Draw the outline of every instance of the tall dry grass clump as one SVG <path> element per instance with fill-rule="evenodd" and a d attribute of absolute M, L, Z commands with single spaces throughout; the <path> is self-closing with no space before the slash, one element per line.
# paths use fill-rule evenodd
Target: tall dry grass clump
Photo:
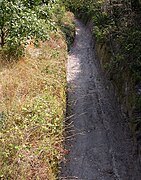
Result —
<path fill-rule="evenodd" d="M 1 54 L 0 69 L 0 142 L 0 179 L 7 180 L 5 179 L 14 180 L 27 180 L 34 179 L 51 180 L 56 179 L 56 176 L 58 163 L 65 151 L 62 146 L 63 136 L 63 123 L 65 111 L 66 97 L 65 93 L 66 83 L 66 73 L 65 66 L 67 54 L 67 50 L 66 43 L 60 32 L 58 33 L 52 33 L 49 41 L 44 43 L 40 43 L 40 47 L 36 49 L 31 45 L 26 48 L 26 56 L 17 61 L 7 62 Z"/>

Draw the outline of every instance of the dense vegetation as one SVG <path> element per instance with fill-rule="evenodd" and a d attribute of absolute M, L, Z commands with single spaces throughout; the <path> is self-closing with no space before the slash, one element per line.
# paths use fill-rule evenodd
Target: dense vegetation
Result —
<path fill-rule="evenodd" d="M 22 0 L 1 0 L 0 3 L 0 10 L 1 16 L 0 21 L 1 43 L 1 47 L 4 49 L 8 50 L 8 52 L 18 55 L 19 55 L 24 52 L 23 51 L 26 45 L 32 42 L 37 45 L 40 38 L 43 41 L 49 39 L 49 32 L 51 31 L 55 31 L 57 28 L 57 24 L 58 26 L 65 10 L 63 5 L 62 7 L 61 2 L 60 0 L 53 0 L 55 1 L 48 0 L 44 1 L 38 0 L 34 1 Z"/>
<path fill-rule="evenodd" d="M 51 180 L 56 179 L 58 171 L 58 164 L 61 158 L 66 152 L 63 147 L 63 133 L 66 103 L 66 71 L 65 67 L 67 55 L 67 46 L 66 41 L 70 44 L 74 36 L 73 14 L 65 11 L 65 8 L 60 0 L 38 0 L 34 1 L 24 0 L 0 0 L 0 11 L 1 15 L 0 22 L 0 75 L 0 179 L 7 180 L 15 179 L 19 180 L 34 179 Z M 34 45 L 38 47 L 36 49 Z"/>
<path fill-rule="evenodd" d="M 63 148 L 62 144 L 63 138 L 63 122 L 65 111 L 65 90 L 66 86 L 65 67 L 65 63 L 67 50 L 65 40 L 66 40 L 69 46 L 73 42 L 74 33 L 73 14 L 64 12 L 66 8 L 72 11 L 85 22 L 91 22 L 92 26 L 92 32 L 101 51 L 104 47 L 108 55 L 108 59 L 102 61 L 108 75 L 115 85 L 121 101 L 124 105 L 132 123 L 132 128 L 135 132 L 139 141 L 141 129 L 141 40 L 141 33 L 140 16 L 141 4 L 140 0 L 88 0 L 90 1 L 82 0 L 0 0 L 0 59 L 0 131 L 0 179 L 55 179 L 58 171 L 58 164 L 61 158 L 66 152 Z M 39 48 L 34 48 L 34 45 Z"/>
<path fill-rule="evenodd" d="M 131 120 L 132 128 L 135 133 L 138 140 L 139 140 L 141 129 L 141 66 L 141 27 L 140 23 L 141 13 L 141 0 L 130 0 L 124 1 L 120 0 L 91 0 L 87 1 L 83 0 L 68 0 L 63 2 L 65 2 L 68 8 L 69 8 L 79 17 L 85 22 L 91 22 L 93 25 L 93 34 L 95 38 L 97 43 L 96 50 L 98 45 L 100 50 L 98 53 L 99 56 L 102 60 L 102 64 L 105 68 L 108 76 L 113 82 L 117 90 L 120 100 L 126 109 L 126 111 L 129 116 Z M 101 57 L 104 50 L 105 57 Z M 107 54 L 105 51 L 106 48 Z"/>

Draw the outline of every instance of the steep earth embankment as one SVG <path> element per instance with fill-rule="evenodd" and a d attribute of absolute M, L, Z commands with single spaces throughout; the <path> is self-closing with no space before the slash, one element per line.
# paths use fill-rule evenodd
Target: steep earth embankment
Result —
<path fill-rule="evenodd" d="M 67 140 L 66 145 L 70 152 L 67 156 L 65 161 L 62 166 L 62 172 L 59 179 L 99 180 L 137 180 L 141 179 L 141 173 L 138 162 L 132 139 L 126 118 L 123 117 L 113 92 L 110 89 L 110 84 L 101 72 L 98 60 L 95 57 L 95 52 L 93 48 L 92 37 L 89 29 L 83 25 L 82 25 L 80 21 L 76 20 L 76 38 L 68 59 L 67 71 L 68 91 L 68 103 L 70 114 L 69 124 L 72 121 L 74 126 L 69 134 L 71 139 Z"/>

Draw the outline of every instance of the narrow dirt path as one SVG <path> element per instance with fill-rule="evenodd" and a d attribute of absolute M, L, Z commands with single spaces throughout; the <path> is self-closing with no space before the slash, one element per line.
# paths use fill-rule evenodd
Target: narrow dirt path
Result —
<path fill-rule="evenodd" d="M 140 180 L 141 178 L 137 160 L 136 159 L 135 150 L 133 150 L 133 146 L 127 121 L 122 117 L 116 102 L 113 93 L 110 91 L 106 81 L 100 70 L 99 64 L 95 57 L 94 50 L 92 44 L 92 39 L 90 31 L 77 20 L 76 21 L 76 38 L 73 47 L 72 47 L 68 61 L 67 70 L 67 78 L 69 90 L 68 91 L 68 97 L 69 107 L 72 117 L 69 122 L 73 121 L 74 128 L 70 129 L 74 131 L 69 134 L 73 137 L 67 141 L 67 146 L 70 150 L 70 154 L 66 157 L 66 161 L 62 166 L 61 180 L 62 179 L 96 180 Z"/>

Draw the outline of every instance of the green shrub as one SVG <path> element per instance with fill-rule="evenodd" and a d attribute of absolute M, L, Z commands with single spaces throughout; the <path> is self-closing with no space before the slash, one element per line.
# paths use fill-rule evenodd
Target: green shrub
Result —
<path fill-rule="evenodd" d="M 55 23 L 60 21 L 64 14 L 65 10 L 63 6 L 59 9 L 60 5 L 60 1 L 59 0 L 53 1 L 46 1 L 46 3 L 42 4 L 40 3 L 43 1 L 34 1 L 34 3 L 26 3 L 29 1 L 15 0 L 3 0 L 1 1 L 0 2 L 0 12 L 2 16 L 1 17 L 0 21 L 1 41 L 1 47 L 4 49 L 8 50 L 9 53 L 15 55 L 20 55 L 25 51 L 23 51 L 26 45 L 32 41 L 37 45 L 39 40 L 43 41 L 49 39 L 49 32 L 52 31 L 56 30 L 57 26 Z"/>

